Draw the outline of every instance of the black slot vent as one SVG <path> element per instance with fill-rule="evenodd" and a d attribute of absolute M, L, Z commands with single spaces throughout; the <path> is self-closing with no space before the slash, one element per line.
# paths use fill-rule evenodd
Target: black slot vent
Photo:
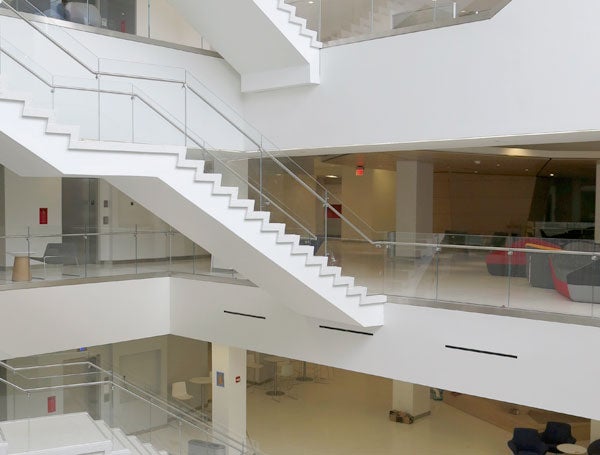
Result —
<path fill-rule="evenodd" d="M 517 359 L 517 355 L 488 351 L 476 349 L 457 346 L 449 345 L 445 345 L 446 348 L 451 349 L 471 352 L 488 355 L 492 355 L 497 356 L 510 358 Z"/>
<path fill-rule="evenodd" d="M 224 313 L 233 315 L 246 317 L 258 319 L 266 320 L 266 318 L 265 316 L 255 315 L 243 313 L 224 310 Z"/>
<path fill-rule="evenodd" d="M 337 331 L 358 334 L 362 335 L 373 336 L 373 333 L 357 331 L 348 329 L 345 329 L 328 326 L 319 325 L 320 328 Z"/>

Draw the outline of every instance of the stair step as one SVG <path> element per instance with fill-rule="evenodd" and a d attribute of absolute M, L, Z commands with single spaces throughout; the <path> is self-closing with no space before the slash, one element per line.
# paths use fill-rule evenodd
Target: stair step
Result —
<path fill-rule="evenodd" d="M 50 119 L 54 117 L 54 111 L 49 109 L 30 106 L 25 104 L 23 108 L 23 117 Z"/>
<path fill-rule="evenodd" d="M 135 436 L 131 435 L 127 437 L 132 444 L 138 451 L 141 455 L 152 455 L 140 440 Z"/>
<path fill-rule="evenodd" d="M 111 455 L 130 455 L 131 451 L 126 447 L 112 431 L 106 423 L 102 420 L 96 420 L 95 423 L 98 428 L 102 433 L 106 437 L 112 441 L 112 446 Z"/>
<path fill-rule="evenodd" d="M 354 277 L 346 276 L 339 276 L 334 279 L 334 286 L 354 286 L 354 281 L 355 281 Z"/>
<path fill-rule="evenodd" d="M 275 232 L 283 234 L 285 230 L 285 224 L 281 223 L 264 223 L 261 229 L 262 232 Z"/>
<path fill-rule="evenodd" d="M 245 218 L 247 220 L 260 220 L 266 222 L 264 223 L 268 223 L 270 219 L 270 212 L 258 211 L 254 211 L 249 213 L 248 213 Z"/>
<path fill-rule="evenodd" d="M 360 305 L 362 306 L 375 305 L 379 305 L 387 303 L 387 297 L 386 295 L 378 294 L 373 294 L 371 295 L 366 295 L 361 301 Z"/>
<path fill-rule="evenodd" d="M 300 240 L 300 236 L 296 234 L 281 234 L 283 235 L 279 235 L 276 241 L 279 244 L 289 244 L 298 245 Z"/>
<path fill-rule="evenodd" d="M 321 269 L 320 274 L 322 276 L 332 276 L 330 275 L 336 276 L 340 276 L 341 272 L 341 267 L 333 266 L 325 266 Z"/>
<path fill-rule="evenodd" d="M 146 449 L 151 455 L 159 455 L 159 453 L 157 449 L 150 443 L 143 443 L 143 445 Z"/>
<path fill-rule="evenodd" d="M 144 452 L 141 452 L 137 446 L 133 444 L 129 438 L 121 429 L 117 428 L 110 429 L 114 435 L 116 439 L 118 439 L 121 444 L 129 450 L 132 455 L 148 455 Z"/>

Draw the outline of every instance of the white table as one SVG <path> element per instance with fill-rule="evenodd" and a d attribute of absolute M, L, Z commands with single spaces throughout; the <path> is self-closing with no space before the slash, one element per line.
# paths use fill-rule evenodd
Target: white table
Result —
<path fill-rule="evenodd" d="M 286 393 L 278 389 L 278 363 L 283 362 L 289 360 L 286 358 L 277 356 L 267 355 L 262 357 L 263 360 L 274 363 L 275 365 L 273 389 L 266 392 L 267 395 L 274 396 L 280 396 Z"/>
<path fill-rule="evenodd" d="M 7 252 L 7 254 L 14 256 L 14 260 L 12 274 L 12 281 L 18 282 L 27 281 L 31 281 L 32 277 L 31 276 L 30 261 L 29 256 L 37 254 L 29 251 L 17 251 L 15 252 Z"/>
<path fill-rule="evenodd" d="M 556 446 L 558 450 L 565 454 L 578 455 L 582 455 L 587 454 L 587 449 L 584 447 L 574 444 L 560 444 Z"/>
<path fill-rule="evenodd" d="M 200 385 L 201 399 L 201 408 L 203 412 L 204 410 L 205 403 L 204 386 L 208 384 L 208 385 L 211 384 L 212 380 L 211 376 L 207 376 L 205 377 L 194 377 L 189 380 L 190 383 Z"/>

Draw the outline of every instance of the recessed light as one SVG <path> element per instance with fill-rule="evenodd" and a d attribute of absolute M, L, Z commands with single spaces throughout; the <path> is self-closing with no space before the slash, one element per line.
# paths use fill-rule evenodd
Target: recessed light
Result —
<path fill-rule="evenodd" d="M 527 172 L 530 170 L 527 168 L 525 168 L 524 171 Z"/>
<path fill-rule="evenodd" d="M 476 165 L 480 165 L 481 163 L 481 161 L 479 160 L 474 160 L 474 162 Z"/>
<path fill-rule="evenodd" d="M 473 172 L 476 174 L 479 172 L 476 170 Z"/>
<path fill-rule="evenodd" d="M 309 0 L 308 3 L 309 4 L 313 4 L 316 3 L 312 0 Z"/>
<path fill-rule="evenodd" d="M 496 167 L 500 167 L 501 166 L 498 162 L 496 165 Z"/>
<path fill-rule="evenodd" d="M 554 173 L 550 173 L 549 175 L 550 177 L 554 177 L 556 175 Z"/>
<path fill-rule="evenodd" d="M 334 178 L 336 179 L 340 177 L 336 175 L 325 175 L 325 177 L 330 178 Z"/>

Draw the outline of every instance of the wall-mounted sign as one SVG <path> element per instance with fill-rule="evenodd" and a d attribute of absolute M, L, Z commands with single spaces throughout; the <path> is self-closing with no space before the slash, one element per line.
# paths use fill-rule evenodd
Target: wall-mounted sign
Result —
<path fill-rule="evenodd" d="M 217 371 L 216 374 L 216 386 L 220 387 L 224 387 L 224 372 L 221 372 Z"/>
<path fill-rule="evenodd" d="M 39 224 L 41 225 L 43 224 L 44 225 L 48 224 L 48 208 L 39 208 Z"/>
<path fill-rule="evenodd" d="M 48 413 L 52 413 L 56 412 L 56 396 L 51 396 L 47 398 L 47 411 Z"/>
<path fill-rule="evenodd" d="M 235 379 L 235 383 L 237 383 L 241 382 L 241 376 L 236 376 Z"/>

